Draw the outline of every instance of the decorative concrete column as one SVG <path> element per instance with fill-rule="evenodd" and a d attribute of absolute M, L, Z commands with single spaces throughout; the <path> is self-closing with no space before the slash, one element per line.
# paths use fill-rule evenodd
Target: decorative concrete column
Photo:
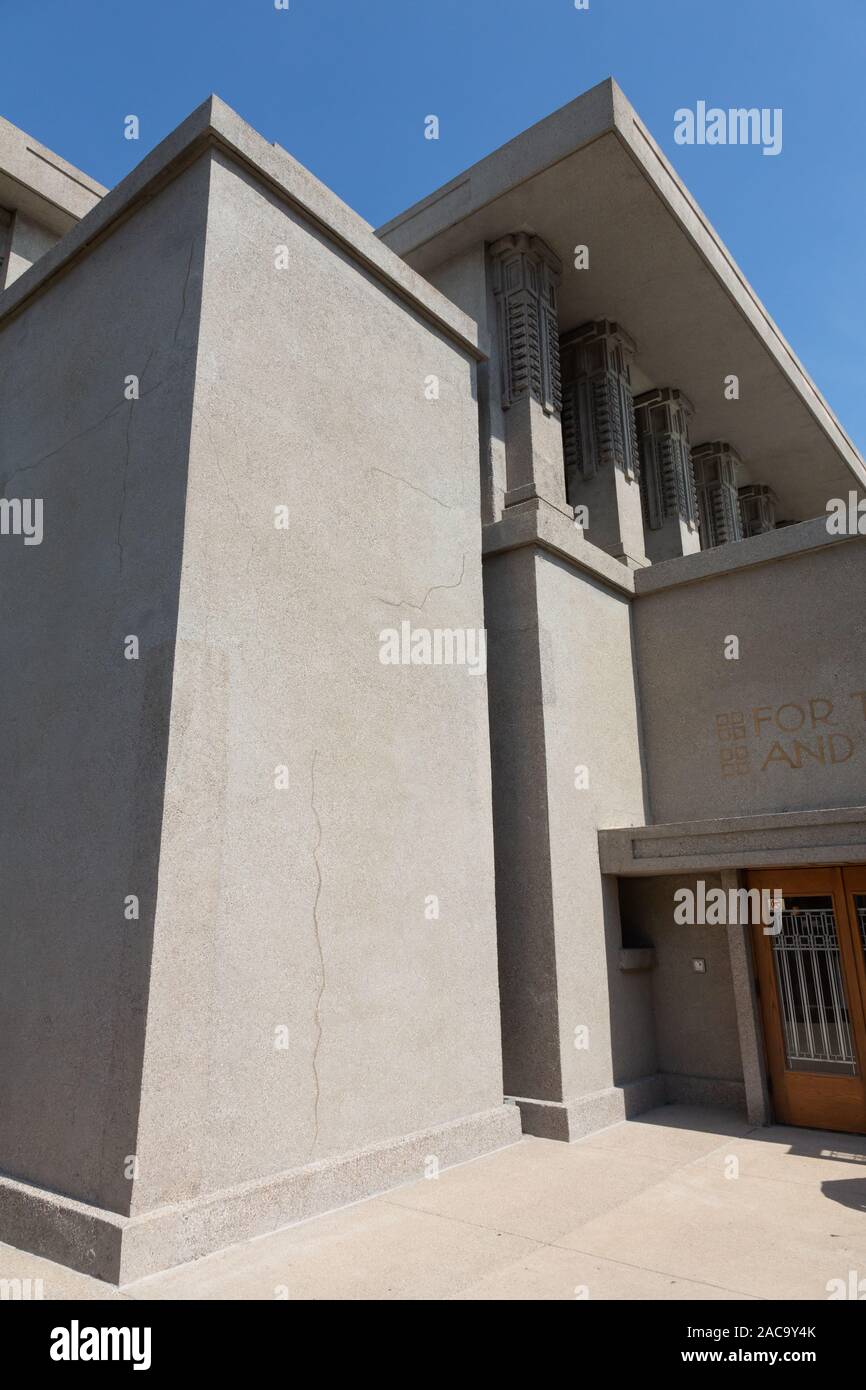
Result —
<path fill-rule="evenodd" d="M 743 535 L 736 476 L 741 460 L 735 450 L 726 442 L 703 443 L 692 449 L 692 461 L 697 492 L 701 533 L 701 549 L 707 549 L 742 539 Z"/>
<path fill-rule="evenodd" d="M 640 481 L 644 515 L 646 553 L 651 561 L 656 562 L 699 551 L 700 545 L 697 500 L 688 434 L 688 420 L 694 409 L 684 393 L 672 388 L 656 388 L 635 398 L 635 415 L 640 457 Z"/>
<path fill-rule="evenodd" d="M 494 292 L 497 301 L 502 383 L 502 404 L 505 415 L 507 487 L 505 501 L 506 507 L 538 496 L 563 511 L 567 511 L 560 412 L 562 406 L 557 298 L 562 263 L 541 239 L 522 232 L 503 237 L 491 247 Z"/>
<path fill-rule="evenodd" d="M 759 484 L 751 484 L 738 488 L 738 494 L 743 538 L 768 533 L 776 528 L 776 511 L 777 497 L 770 486 Z"/>
<path fill-rule="evenodd" d="M 618 324 L 604 320 L 586 324 L 561 339 L 563 386 L 563 433 L 567 500 L 572 505 L 588 508 L 587 539 L 633 568 L 646 565 L 639 479 L 640 464 L 629 369 L 636 345 Z"/>

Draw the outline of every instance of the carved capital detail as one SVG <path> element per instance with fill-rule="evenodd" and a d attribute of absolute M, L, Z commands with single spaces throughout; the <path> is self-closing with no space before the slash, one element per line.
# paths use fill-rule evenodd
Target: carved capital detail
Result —
<path fill-rule="evenodd" d="M 739 488 L 738 492 L 743 538 L 766 533 L 776 529 L 776 514 L 777 498 L 772 488 L 767 485 L 751 484 Z"/>
<path fill-rule="evenodd" d="M 639 477 L 639 456 L 630 379 L 629 366 L 636 349 L 633 340 L 618 324 L 604 320 L 586 324 L 564 336 L 561 342 L 563 385 L 562 417 L 567 489 L 570 501 L 582 482 L 592 478 L 601 470 L 609 466 L 618 467 L 629 480 Z"/>
<path fill-rule="evenodd" d="M 502 238 L 491 247 L 494 292 L 497 300 L 502 366 L 502 405 L 507 409 L 523 396 L 530 395 L 551 415 L 561 410 L 561 387 L 557 296 L 562 267 L 560 261 L 540 238 L 524 233 L 517 233 Z"/>
<path fill-rule="evenodd" d="M 736 471 L 741 461 L 735 450 L 726 442 L 713 442 L 698 445 L 691 451 L 698 501 L 702 539 L 702 548 L 706 549 L 743 539 L 743 533 L 736 477 Z"/>
<path fill-rule="evenodd" d="M 688 421 L 693 412 L 692 404 L 683 393 L 673 388 L 657 388 L 637 396 L 634 401 L 641 468 L 641 488 L 645 523 L 650 530 L 660 530 L 668 517 L 677 517 L 695 531 L 699 524 L 697 498 L 688 433 Z"/>

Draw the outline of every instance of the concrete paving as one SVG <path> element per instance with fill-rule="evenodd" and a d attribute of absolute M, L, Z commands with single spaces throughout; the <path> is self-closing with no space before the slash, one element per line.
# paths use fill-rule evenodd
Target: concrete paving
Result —
<path fill-rule="evenodd" d="M 607 1129 L 571 1145 L 526 1136 L 514 1146 L 329 1215 L 242 1244 L 118 1289 L 0 1244 L 0 1279 L 41 1279 L 45 1299 L 197 1300 L 358 1299 L 575 1300 L 707 1299 L 824 1300 L 830 1279 L 866 1278 L 866 1138 L 772 1126 L 756 1130 L 733 1112 L 671 1105 Z"/>

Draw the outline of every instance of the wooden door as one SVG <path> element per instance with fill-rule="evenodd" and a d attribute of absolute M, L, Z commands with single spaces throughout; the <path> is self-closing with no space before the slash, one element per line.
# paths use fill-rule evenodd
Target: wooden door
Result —
<path fill-rule="evenodd" d="M 779 1123 L 866 1134 L 866 1014 L 863 1007 L 866 1000 L 866 869 L 819 868 L 752 872 L 748 876 L 748 887 L 782 892 L 784 904 L 772 927 L 754 926 L 753 937 L 775 1117 Z"/>

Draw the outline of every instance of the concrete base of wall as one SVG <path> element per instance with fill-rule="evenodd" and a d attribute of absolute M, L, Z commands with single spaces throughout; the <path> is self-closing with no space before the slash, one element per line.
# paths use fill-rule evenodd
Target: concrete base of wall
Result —
<path fill-rule="evenodd" d="M 520 1114 L 524 1133 L 550 1139 L 573 1142 L 599 1130 L 664 1104 L 667 1100 L 662 1076 L 656 1075 L 608 1088 L 599 1092 L 562 1102 L 552 1102 L 521 1098 L 515 1098 Z"/>
<path fill-rule="evenodd" d="M 197 1258 L 234 1243 L 288 1226 L 417 1179 L 424 1174 L 426 1159 L 433 1154 L 443 1169 L 517 1142 L 521 1133 L 519 1112 L 514 1105 L 505 1105 L 360 1151 L 129 1218 L 0 1176 L 0 1240 L 110 1283 L 121 1284 Z"/>
<path fill-rule="evenodd" d="M 705 1105 L 745 1111 L 745 1089 L 742 1082 L 692 1076 L 658 1073 L 592 1094 L 562 1102 L 551 1102 L 514 1097 L 520 1113 L 523 1132 L 539 1137 L 567 1142 L 573 1142 L 609 1126 L 667 1104 Z"/>
<path fill-rule="evenodd" d="M 744 1083 L 740 1081 L 665 1073 L 663 1079 L 668 1103 L 688 1105 L 702 1105 L 746 1111 L 746 1093 Z"/>

